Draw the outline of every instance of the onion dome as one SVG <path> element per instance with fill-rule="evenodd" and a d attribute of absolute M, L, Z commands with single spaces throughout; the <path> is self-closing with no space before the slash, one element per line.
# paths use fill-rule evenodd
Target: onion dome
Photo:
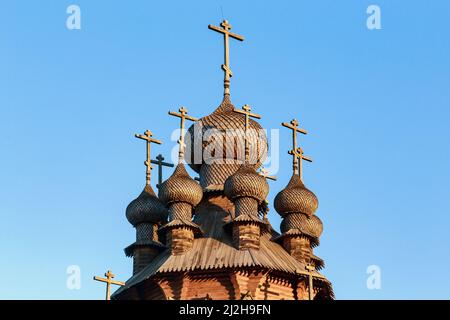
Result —
<path fill-rule="evenodd" d="M 314 236 L 318 238 L 322 235 L 323 231 L 323 224 L 321 220 L 318 216 L 314 215 L 310 218 L 311 225 L 310 223 L 310 229 Z"/>
<path fill-rule="evenodd" d="M 240 169 L 226 180 L 224 187 L 224 192 L 227 197 L 232 200 L 236 198 L 243 197 L 249 197 L 253 198 L 259 202 L 257 203 L 262 203 L 266 198 L 269 191 L 269 187 L 266 178 L 257 173 L 253 167 L 248 165 L 242 165 Z"/>
<path fill-rule="evenodd" d="M 126 211 L 126 216 L 129 222 L 134 226 L 135 226 L 141 223 L 158 223 L 166 221 L 168 214 L 167 210 L 164 205 L 157 197 L 150 185 L 146 185 L 146 186 L 140 195 L 127 206 Z"/>
<path fill-rule="evenodd" d="M 303 233 L 303 234 L 307 235 L 311 237 L 318 238 L 322 235 L 323 229 L 323 225 L 321 220 L 315 215 L 309 217 L 303 214 L 292 214 L 282 220 L 280 227 L 281 232 L 284 233 L 289 230 L 296 229 Z"/>
<path fill-rule="evenodd" d="M 202 189 L 197 182 L 190 177 L 186 170 L 184 164 L 179 163 L 170 178 L 163 182 L 159 190 L 159 196 L 162 202 L 168 205 L 175 202 L 182 202 L 187 203 L 194 207 L 199 204 L 202 198 L 203 194 Z"/>
<path fill-rule="evenodd" d="M 185 158 L 187 162 L 193 170 L 200 174 L 200 184 L 206 190 L 210 189 L 218 190 L 223 189 L 223 185 L 226 179 L 238 170 L 243 162 L 241 157 L 244 153 L 243 145 L 241 141 L 245 127 L 245 116 L 241 114 L 234 112 L 234 106 L 231 102 L 230 97 L 227 93 L 222 102 L 216 110 L 211 114 L 200 119 L 191 126 L 188 131 L 186 137 L 187 151 Z M 259 123 L 250 118 L 249 123 L 248 142 L 255 148 L 249 155 L 249 161 L 255 169 L 259 168 L 265 159 L 268 148 L 267 137 Z M 208 144 L 214 145 L 213 149 L 217 149 L 215 145 L 219 141 L 223 141 L 223 145 L 216 146 L 221 148 L 219 155 L 203 152 L 208 149 Z M 201 137 L 203 144 L 198 145 Z"/>
<path fill-rule="evenodd" d="M 287 214 L 294 213 L 302 213 L 307 215 L 312 216 L 318 207 L 318 200 L 314 193 L 305 187 L 299 176 L 294 173 L 287 187 L 280 192 L 279 192 L 275 198 L 274 203 L 275 208 L 278 213 L 283 217 Z"/>

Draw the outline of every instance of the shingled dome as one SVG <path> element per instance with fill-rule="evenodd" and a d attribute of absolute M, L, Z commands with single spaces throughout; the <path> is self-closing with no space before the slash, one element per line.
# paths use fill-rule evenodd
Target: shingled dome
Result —
<path fill-rule="evenodd" d="M 202 118 L 191 126 L 187 132 L 186 138 L 186 142 L 188 146 L 185 158 L 192 169 L 199 173 L 205 164 L 209 164 L 207 172 L 202 172 L 201 177 L 201 185 L 205 190 L 214 185 L 218 189 L 223 189 L 223 184 L 228 177 L 238 170 L 240 166 L 243 162 L 244 150 L 242 141 L 245 129 L 245 119 L 244 115 L 234 112 L 234 106 L 231 102 L 229 95 L 225 95 L 223 100 L 219 107 L 211 114 Z M 249 162 L 255 168 L 259 168 L 265 159 L 268 147 L 267 138 L 261 126 L 255 121 L 250 118 L 248 135 L 250 144 L 253 148 L 249 155 Z M 203 152 L 209 148 L 214 149 L 217 145 L 221 150 L 216 150 L 210 159 L 208 152 Z M 198 146 L 201 137 L 204 142 Z M 202 152 L 198 155 L 195 155 L 196 152 Z M 217 142 L 222 140 L 223 144 Z"/>
<path fill-rule="evenodd" d="M 202 190 L 198 183 L 191 178 L 187 172 L 184 164 L 180 163 L 177 166 L 174 172 L 169 179 L 162 183 L 161 187 L 159 190 L 159 199 L 167 205 L 174 202 L 184 202 L 189 204 L 194 207 L 201 201 L 203 194 Z"/>
<path fill-rule="evenodd" d="M 166 221 L 168 214 L 167 210 L 163 204 L 156 196 L 151 186 L 147 184 L 146 186 L 140 195 L 129 204 L 126 209 L 126 216 L 129 222 L 134 226 L 135 226 L 141 223 L 157 223 Z"/>
<path fill-rule="evenodd" d="M 310 216 L 314 214 L 318 207 L 318 200 L 314 193 L 305 187 L 299 176 L 294 173 L 285 189 L 278 193 L 274 201 L 274 205 L 277 212 L 283 217 L 287 214 L 292 213 L 302 213 Z"/>
<path fill-rule="evenodd" d="M 250 197 L 256 199 L 260 203 L 265 200 L 267 196 L 269 191 L 269 187 L 265 177 L 258 174 L 253 167 L 247 165 L 243 165 L 239 170 L 228 178 L 225 183 L 224 190 L 225 195 L 230 199 L 234 199 L 240 197 Z"/>
<path fill-rule="evenodd" d="M 280 227 L 281 232 L 284 233 L 289 230 L 296 229 L 305 234 L 311 237 L 318 238 L 322 235 L 323 229 L 323 225 L 321 220 L 315 214 L 310 217 L 303 214 L 292 214 L 282 220 Z"/>

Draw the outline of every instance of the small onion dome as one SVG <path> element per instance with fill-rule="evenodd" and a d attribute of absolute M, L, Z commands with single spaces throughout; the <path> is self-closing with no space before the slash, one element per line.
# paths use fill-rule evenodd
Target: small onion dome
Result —
<path fill-rule="evenodd" d="M 198 183 L 190 177 L 185 168 L 184 164 L 180 163 L 177 166 L 174 172 L 169 179 L 162 183 L 161 187 L 159 189 L 159 196 L 162 202 L 168 205 L 174 202 L 184 202 L 189 204 L 194 207 L 199 204 L 203 196 L 202 189 Z"/>
<path fill-rule="evenodd" d="M 294 174 L 286 188 L 279 192 L 275 198 L 274 202 L 274 206 L 277 212 L 283 217 L 287 214 L 292 213 L 303 213 L 311 217 L 318 207 L 318 200 L 314 193 L 306 188 L 298 175 Z"/>
<path fill-rule="evenodd" d="M 158 198 L 150 185 L 146 185 L 146 186 L 140 195 L 127 206 L 126 211 L 126 216 L 129 222 L 134 226 L 135 226 L 141 223 L 158 223 L 166 221 L 168 214 L 167 210 L 162 202 Z"/>
<path fill-rule="evenodd" d="M 303 214 L 292 214 L 282 220 L 280 227 L 281 232 L 284 233 L 289 230 L 296 229 L 307 235 L 311 237 L 318 238 L 322 235 L 323 229 L 323 225 L 321 220 L 315 215 L 309 217 Z"/>
<path fill-rule="evenodd" d="M 311 219 L 311 223 L 310 227 L 312 232 L 317 238 L 321 236 L 323 232 L 323 224 L 321 220 L 318 216 L 314 215 L 309 219 Z"/>
<path fill-rule="evenodd" d="M 228 178 L 225 182 L 224 188 L 224 192 L 227 197 L 232 200 L 236 198 L 243 197 L 250 197 L 256 199 L 258 203 L 262 203 L 266 198 L 269 191 L 269 187 L 266 178 L 257 173 L 254 168 L 248 165 L 242 165 L 239 170 Z"/>

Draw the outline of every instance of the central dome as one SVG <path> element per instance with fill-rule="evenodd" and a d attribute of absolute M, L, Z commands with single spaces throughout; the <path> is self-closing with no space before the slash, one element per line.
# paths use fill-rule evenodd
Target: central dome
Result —
<path fill-rule="evenodd" d="M 237 171 L 244 161 L 245 151 L 244 144 L 245 122 L 245 116 L 234 111 L 234 106 L 231 102 L 229 95 L 225 95 L 223 101 L 213 113 L 200 119 L 191 126 L 187 132 L 186 137 L 187 151 L 185 155 L 186 161 L 192 169 L 200 174 L 200 184 L 206 191 L 211 190 L 222 190 L 226 179 Z M 249 158 L 249 162 L 255 169 L 259 168 L 264 161 L 267 155 L 268 146 L 267 137 L 261 126 L 255 121 L 250 119 L 249 123 L 250 129 L 248 133 L 250 150 Z"/>

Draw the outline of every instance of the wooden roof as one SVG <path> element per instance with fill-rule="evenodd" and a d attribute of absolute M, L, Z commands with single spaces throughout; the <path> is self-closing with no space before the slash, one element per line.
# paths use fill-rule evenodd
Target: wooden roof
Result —
<path fill-rule="evenodd" d="M 256 267 L 299 275 L 308 275 L 305 264 L 301 263 L 288 254 L 281 245 L 271 240 L 279 234 L 271 228 L 260 236 L 260 250 L 238 250 L 233 246 L 231 235 L 225 231 L 223 227 L 231 219 L 232 213 L 226 210 L 227 206 L 216 203 L 229 201 L 224 197 L 213 197 L 202 201 L 196 211 L 194 222 L 201 226 L 204 236 L 195 239 L 191 250 L 181 255 L 172 255 L 168 249 L 160 253 L 148 266 L 128 280 L 125 285 L 117 290 L 115 295 L 119 294 L 125 290 L 157 274 L 198 270 Z M 318 272 L 314 270 L 313 277 L 324 282 L 329 283 L 327 279 Z"/>

